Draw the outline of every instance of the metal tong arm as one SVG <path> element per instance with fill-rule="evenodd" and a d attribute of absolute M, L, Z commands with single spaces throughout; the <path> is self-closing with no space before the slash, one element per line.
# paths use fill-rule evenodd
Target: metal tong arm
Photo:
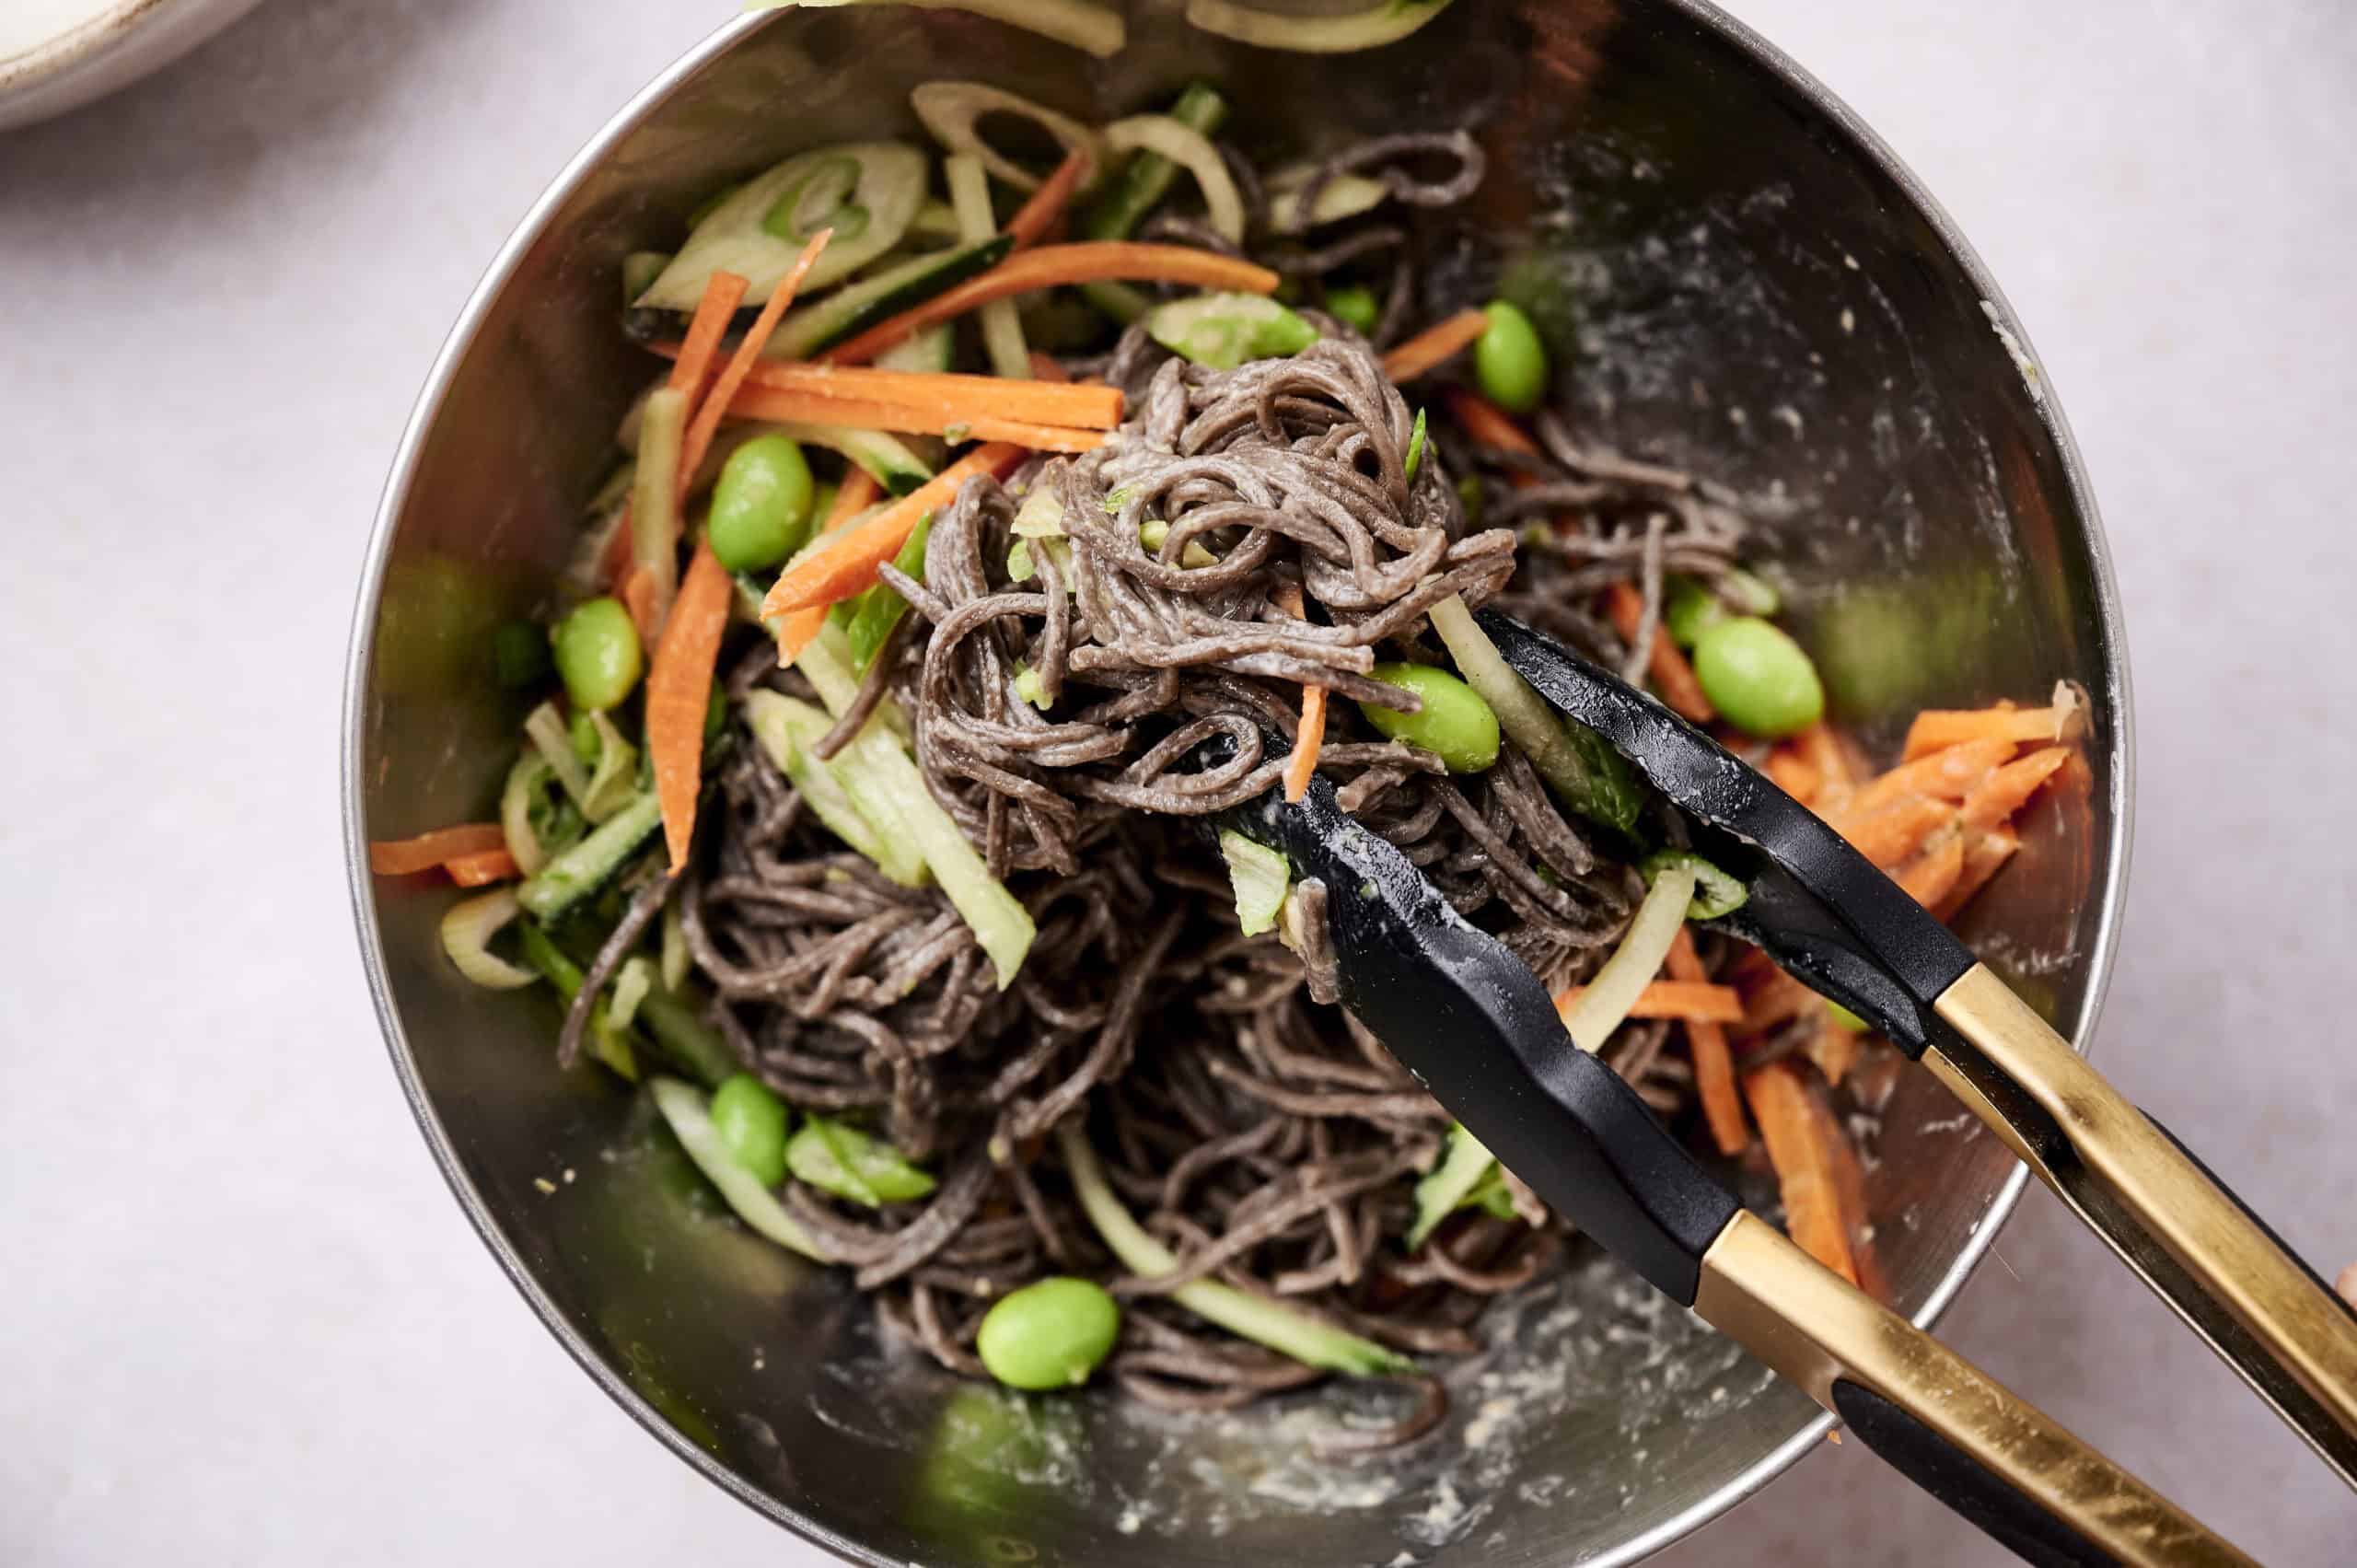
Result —
<path fill-rule="evenodd" d="M 2120 1094 L 1942 926 L 1818 818 L 1697 728 L 1614 677 L 1513 619 L 1487 610 L 1478 617 L 1508 662 L 1556 709 L 1596 730 L 1677 805 L 1701 821 L 1757 846 L 1769 861 L 1762 897 L 1727 923 L 1758 940 L 1799 978 L 1843 1002 L 1921 1060 L 2353 1487 L 2357 1487 L 2357 1317 L 2201 1164 Z"/>
<path fill-rule="evenodd" d="M 2120 1563 L 2172 1568 L 2249 1563 L 2252 1560 L 1977 1367 L 1820 1264 L 1761 1219 L 1739 1213 L 1704 1255 L 1695 1311 L 1842 1420 L 1879 1457 L 2027 1562 L 2049 1568 Z"/>

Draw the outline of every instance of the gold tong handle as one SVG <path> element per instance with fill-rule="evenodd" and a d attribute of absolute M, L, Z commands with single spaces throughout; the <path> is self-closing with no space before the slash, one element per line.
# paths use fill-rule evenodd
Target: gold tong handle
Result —
<path fill-rule="evenodd" d="M 1934 1009 L 1965 1043 L 1933 1041 L 1922 1060 L 2352 1486 L 2357 1488 L 2357 1317 L 2246 1207 L 2159 1126 L 2125 1098 L 1985 966 L 1976 965 L 1942 994 Z"/>
<path fill-rule="evenodd" d="M 2146 1568 L 2219 1568 L 2253 1563 L 2250 1559 L 1966 1360 L 1817 1262 L 1766 1223 L 1747 1212 L 1737 1214 L 1704 1254 L 1695 1311 L 1849 1423 L 1854 1435 L 1936 1497 L 2031 1563 L 2063 1565 L 2125 1563 Z"/>

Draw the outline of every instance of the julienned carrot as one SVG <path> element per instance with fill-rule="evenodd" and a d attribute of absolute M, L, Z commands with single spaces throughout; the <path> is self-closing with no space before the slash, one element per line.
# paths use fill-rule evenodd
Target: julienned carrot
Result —
<path fill-rule="evenodd" d="M 1822 778 L 1817 770 L 1787 743 L 1779 745 L 1771 750 L 1763 766 L 1771 781 L 1804 806 L 1810 805 L 1822 786 Z"/>
<path fill-rule="evenodd" d="M 1838 1027 L 1828 1017 L 1820 1022 L 1802 1049 L 1829 1085 L 1839 1086 L 1854 1063 L 1862 1049 L 1864 1035 Z"/>
<path fill-rule="evenodd" d="M 944 422 L 980 416 L 1087 429 L 1111 430 L 1121 423 L 1124 399 L 1120 388 L 1045 380 L 1028 381 L 968 374 L 904 372 L 861 366 L 772 362 L 753 366 L 746 379 L 749 386 L 787 392 L 900 404 L 934 412 Z"/>
<path fill-rule="evenodd" d="M 644 727 L 671 872 L 675 875 L 686 865 L 695 822 L 706 721 L 718 651 L 728 616 L 734 583 L 706 540 L 700 540 L 650 665 L 645 691 Z"/>
<path fill-rule="evenodd" d="M 500 824 L 495 822 L 460 825 L 436 830 L 404 840 L 374 842 L 369 847 L 371 872 L 385 876 L 406 876 L 432 870 L 458 858 L 505 848 L 505 834 Z"/>
<path fill-rule="evenodd" d="M 1936 908 L 1949 894 L 1960 879 L 1963 868 L 1963 834 L 1951 831 L 1934 838 L 1920 854 L 1893 875 L 1899 887 L 1928 911 Z"/>
<path fill-rule="evenodd" d="M 851 467 L 838 489 L 835 504 L 819 529 L 819 537 L 837 532 L 880 499 L 881 487 L 865 470 Z M 823 606 L 792 612 L 779 619 L 777 636 L 784 660 L 789 662 L 818 636 L 827 621 L 828 608 Z"/>
<path fill-rule="evenodd" d="M 1387 377 L 1396 383 L 1405 382 L 1428 372 L 1471 345 L 1488 329 L 1487 312 L 1472 308 L 1452 316 L 1401 343 L 1384 354 L 1381 365 Z"/>
<path fill-rule="evenodd" d="M 1732 1029 L 1733 1039 L 1750 1040 L 1769 1034 L 1804 1017 L 1823 1015 L 1823 998 L 1796 979 L 1770 963 L 1754 975 L 1747 974 L 1742 979 L 1743 1017 Z"/>
<path fill-rule="evenodd" d="M 1327 689 L 1315 684 L 1304 684 L 1301 720 L 1282 778 L 1285 800 L 1295 803 L 1302 799 L 1314 774 L 1322 746 L 1327 714 Z M 1278 607 L 1295 619 L 1306 619 L 1306 605 L 1300 587 L 1288 580 L 1280 582 L 1271 595 Z"/>
<path fill-rule="evenodd" d="M 1322 746 L 1327 716 L 1328 689 L 1312 683 L 1303 687 L 1301 721 L 1283 774 L 1284 798 L 1290 802 L 1301 801 L 1316 771 Z"/>
<path fill-rule="evenodd" d="M 1716 1023 L 1689 1019 L 1684 1023 L 1698 1094 L 1709 1129 L 1721 1154 L 1737 1156 L 1748 1145 L 1749 1134 L 1736 1078 L 1732 1054 L 1724 1028 Z M 1689 927 L 1681 927 L 1666 960 L 1666 969 L 1671 979 L 1688 983 L 1708 979 Z"/>
<path fill-rule="evenodd" d="M 1640 992 L 1628 1015 L 1634 1018 L 1676 1020 L 1717 1025 L 1739 1022 L 1744 1016 L 1743 1000 L 1734 988 L 1700 980 L 1671 979 L 1652 981 Z M 1586 988 L 1573 985 L 1554 998 L 1559 1011 L 1567 1013 Z"/>
<path fill-rule="evenodd" d="M 1985 886 L 2020 847 L 2020 839 L 2010 829 L 1999 828 L 1975 836 L 1968 835 L 1963 844 L 1961 870 L 1956 883 L 1932 912 L 1944 922 L 1952 918 Z"/>
<path fill-rule="evenodd" d="M 684 442 L 679 481 L 681 502 L 684 505 L 687 488 L 708 451 L 733 399 L 752 370 L 805 276 L 833 236 L 831 227 L 817 232 L 775 287 L 712 388 L 696 408 Z"/>
<path fill-rule="evenodd" d="M 1035 349 L 1029 355 L 1032 378 L 1037 383 L 1054 385 L 1076 384 L 1059 360 Z"/>
<path fill-rule="evenodd" d="M 1856 772 L 1840 740 L 1821 719 L 1794 737 L 1791 742 L 1800 758 L 1818 773 L 1817 796 L 1810 802 L 1812 808 L 1823 817 L 1846 807 L 1856 786 Z"/>
<path fill-rule="evenodd" d="M 1795 1065 L 1782 1060 L 1747 1072 L 1741 1082 L 1779 1180 L 1788 1230 L 1794 1241 L 1821 1263 L 1854 1284 L 1862 1283 L 1854 1226 L 1847 1208 L 1841 1162 L 1856 1158 L 1826 1108 Z"/>
<path fill-rule="evenodd" d="M 444 867 L 455 884 L 461 887 L 478 887 L 517 878 L 520 875 L 520 868 L 510 852 L 504 847 L 452 857 L 444 863 Z"/>
<path fill-rule="evenodd" d="M 2044 784 L 2072 758 L 2071 749 L 2058 746 L 2033 751 L 1995 770 L 1964 798 L 1963 818 L 1968 830 L 1989 830 L 2010 819 Z"/>
<path fill-rule="evenodd" d="M 1477 446 L 1524 456 L 1538 456 L 1538 447 L 1501 408 L 1476 394 L 1461 389 L 1451 389 L 1446 399 L 1454 419 Z M 1533 475 L 1517 474 L 1517 486 L 1536 482 Z"/>
<path fill-rule="evenodd" d="M 1127 241 L 1090 241 L 1020 250 L 992 269 L 828 351 L 820 357 L 833 364 L 861 364 L 928 327 L 961 316 L 991 301 L 1042 288 L 1102 281 L 1165 282 L 1210 290 L 1263 295 L 1272 293 L 1280 282 L 1277 273 L 1240 260 L 1190 247 Z"/>
<path fill-rule="evenodd" d="M 1068 156 L 1051 175 L 1033 192 L 1003 230 L 1013 238 L 1017 252 L 1038 244 L 1063 215 L 1091 165 L 1086 154 L 1076 151 Z"/>
<path fill-rule="evenodd" d="M 2013 757 L 2014 743 L 2002 738 L 1986 737 L 1929 753 L 1891 769 L 1861 786 L 1850 806 L 1852 811 L 1871 810 L 1911 794 L 1949 801 L 1962 801 Z"/>
<path fill-rule="evenodd" d="M 981 476 L 1002 477 L 1025 458 L 1025 449 L 1010 443 L 991 443 L 975 449 L 916 490 L 856 524 L 831 534 L 786 569 L 766 596 L 761 613 L 772 619 L 789 611 L 828 606 L 874 585 L 877 568 L 897 554 L 921 517 L 951 502 L 969 480 Z"/>
<path fill-rule="evenodd" d="M 1901 759 L 1909 761 L 1924 754 L 1976 738 L 2001 738 L 2018 743 L 2053 742 L 2063 738 L 2076 711 L 2075 704 L 2061 704 L 2037 709 L 2023 709 L 2003 704 L 1982 710 L 1927 710 L 1919 714 L 1910 726 Z"/>
<path fill-rule="evenodd" d="M 692 397 L 701 390 L 733 316 L 749 287 L 748 279 L 722 269 L 713 273 L 687 329 L 666 386 Z"/>
<path fill-rule="evenodd" d="M 1956 807 L 1922 796 L 1910 796 L 1875 809 L 1847 812 L 1830 819 L 1832 825 L 1870 862 L 1887 872 L 1899 866 L 1923 846 L 1935 830 L 1956 819 Z"/>
<path fill-rule="evenodd" d="M 1089 451 L 1105 443 L 1104 430 L 1028 423 L 972 412 L 950 413 L 937 408 L 782 390 L 765 387 L 747 387 L 737 394 L 730 412 L 738 417 L 965 438 L 969 436 L 1008 443 L 1035 450 L 1074 453 Z M 979 378 L 993 386 L 1020 386 L 1026 383 Z"/>
<path fill-rule="evenodd" d="M 1708 723 L 1716 715 L 1689 662 L 1657 620 L 1647 658 L 1647 671 L 1660 698 L 1675 712 L 1697 723 Z M 1643 594 L 1632 584 L 1615 582 L 1608 591 L 1608 611 L 1623 640 L 1633 643 L 1643 621 Z"/>

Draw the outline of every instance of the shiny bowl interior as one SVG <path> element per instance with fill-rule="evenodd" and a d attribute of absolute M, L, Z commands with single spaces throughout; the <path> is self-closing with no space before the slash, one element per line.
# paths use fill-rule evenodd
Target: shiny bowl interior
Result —
<path fill-rule="evenodd" d="M 1798 585 L 1794 625 L 1820 659 L 1841 721 L 1886 743 L 1916 708 L 2040 695 L 2061 679 L 2095 696 L 2088 772 L 2030 819 L 2025 850 L 1964 923 L 1981 953 L 2082 1041 L 2099 999 L 2124 864 L 2128 761 L 2123 656 L 2097 522 L 2066 430 L 1985 272 L 1890 154 L 1794 65 L 1713 10 L 1671 0 L 1458 0 L 1410 42 L 1361 56 L 1273 56 L 1194 32 L 1155 0 L 1131 4 L 1131 46 L 1106 63 L 966 13 L 884 6 L 780 12 L 727 26 L 625 109 L 549 189 L 470 302 L 421 401 L 389 485 L 356 612 L 344 741 L 347 828 L 361 939 L 401 1081 L 470 1218 L 559 1340 L 624 1407 L 710 1478 L 784 1525 L 865 1563 L 1200 1565 L 1240 1561 L 1497 1564 L 1630 1562 L 1689 1531 L 1777 1474 L 1821 1429 L 1805 1400 L 1601 1260 L 1492 1318 L 1494 1351 L 1457 1375 L 1448 1427 L 1405 1455 L 1355 1467 L 1306 1459 L 1307 1432 L 1387 1395 L 1343 1388 L 1214 1419 L 1145 1416 L 1097 1397 L 1024 1401 L 958 1382 L 876 1335 L 847 1285 L 721 1222 L 638 1101 L 592 1068 L 557 1073 L 550 996 L 472 990 L 441 961 L 432 934 L 447 890 L 367 877 L 363 843 L 483 814 L 521 717 L 481 677 L 488 627 L 539 602 L 576 533 L 621 410 L 650 367 L 617 331 L 616 267 L 626 251 L 666 242 L 714 184 L 829 139 L 914 134 L 906 90 L 928 78 L 980 77 L 1097 121 L 1157 104 L 1198 75 L 1229 88 L 1253 148 L 1292 154 L 1398 127 L 1475 126 L 1493 155 L 1474 238 L 1443 247 L 1424 283 L 1433 308 L 1479 300 L 1511 269 L 1554 345 L 1562 397 L 1595 435 L 1791 503 L 1772 548 Z M 1928 1319 L 1957 1288 L 2022 1185 L 2010 1157 L 1910 1069 L 1885 1116 L 1869 1195 L 1893 1299 Z"/>

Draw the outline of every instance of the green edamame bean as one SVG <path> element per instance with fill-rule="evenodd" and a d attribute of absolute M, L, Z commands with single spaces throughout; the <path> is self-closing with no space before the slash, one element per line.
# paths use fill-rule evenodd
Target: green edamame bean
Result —
<path fill-rule="evenodd" d="M 814 486 L 810 470 L 797 443 L 772 432 L 749 439 L 730 455 L 714 486 L 707 528 L 714 556 L 729 570 L 757 570 L 781 563 L 805 540 L 811 517 Z"/>
<path fill-rule="evenodd" d="M 1537 407 L 1548 389 L 1548 368 L 1545 350 L 1532 319 L 1518 307 L 1504 301 L 1493 301 L 1486 308 L 1489 325 L 1474 345 L 1475 373 L 1481 390 L 1488 399 L 1510 413 L 1527 413 Z"/>
<path fill-rule="evenodd" d="M 1662 621 L 1676 645 L 1690 649 L 1709 627 L 1727 616 L 1728 610 L 1718 596 L 1701 583 L 1690 577 L 1673 575 L 1666 582 Z"/>
<path fill-rule="evenodd" d="M 1089 1280 L 1053 1276 L 1010 1293 L 991 1307 L 979 1327 L 976 1350 L 985 1367 L 999 1382 L 1022 1390 L 1043 1391 L 1081 1385 L 1111 1351 L 1120 1329 L 1120 1307 L 1109 1293 Z"/>
<path fill-rule="evenodd" d="M 1423 702 L 1421 711 L 1411 714 L 1363 703 L 1358 705 L 1369 722 L 1385 736 L 1436 754 L 1452 773 L 1478 773 L 1495 764 L 1501 744 L 1498 719 L 1485 700 L 1458 677 L 1434 667 L 1402 663 L 1375 665 L 1373 679 L 1411 691 Z"/>
<path fill-rule="evenodd" d="M 1824 710 L 1824 692 L 1817 671 L 1805 652 L 1790 636 L 1767 621 L 1753 617 L 1728 617 L 1705 630 L 1694 648 L 1693 668 L 1706 697 L 1730 723 L 1751 736 L 1772 739 L 1794 734 L 1819 719 Z"/>
<path fill-rule="evenodd" d="M 786 1168 L 787 1109 L 778 1096 L 758 1078 L 749 1074 L 737 1074 L 723 1081 L 713 1095 L 707 1110 L 714 1130 L 733 1161 L 772 1188 L 783 1181 Z"/>
<path fill-rule="evenodd" d="M 630 695 L 643 673 L 644 656 L 640 640 L 628 611 L 619 599 L 610 596 L 583 602 L 557 624 L 552 642 L 553 657 L 568 696 L 576 709 L 600 711 L 612 708 Z"/>
<path fill-rule="evenodd" d="M 1349 285 L 1329 289 L 1325 296 L 1325 307 L 1329 314 L 1364 334 L 1372 334 L 1380 319 L 1380 304 L 1371 289 L 1363 285 Z"/>

